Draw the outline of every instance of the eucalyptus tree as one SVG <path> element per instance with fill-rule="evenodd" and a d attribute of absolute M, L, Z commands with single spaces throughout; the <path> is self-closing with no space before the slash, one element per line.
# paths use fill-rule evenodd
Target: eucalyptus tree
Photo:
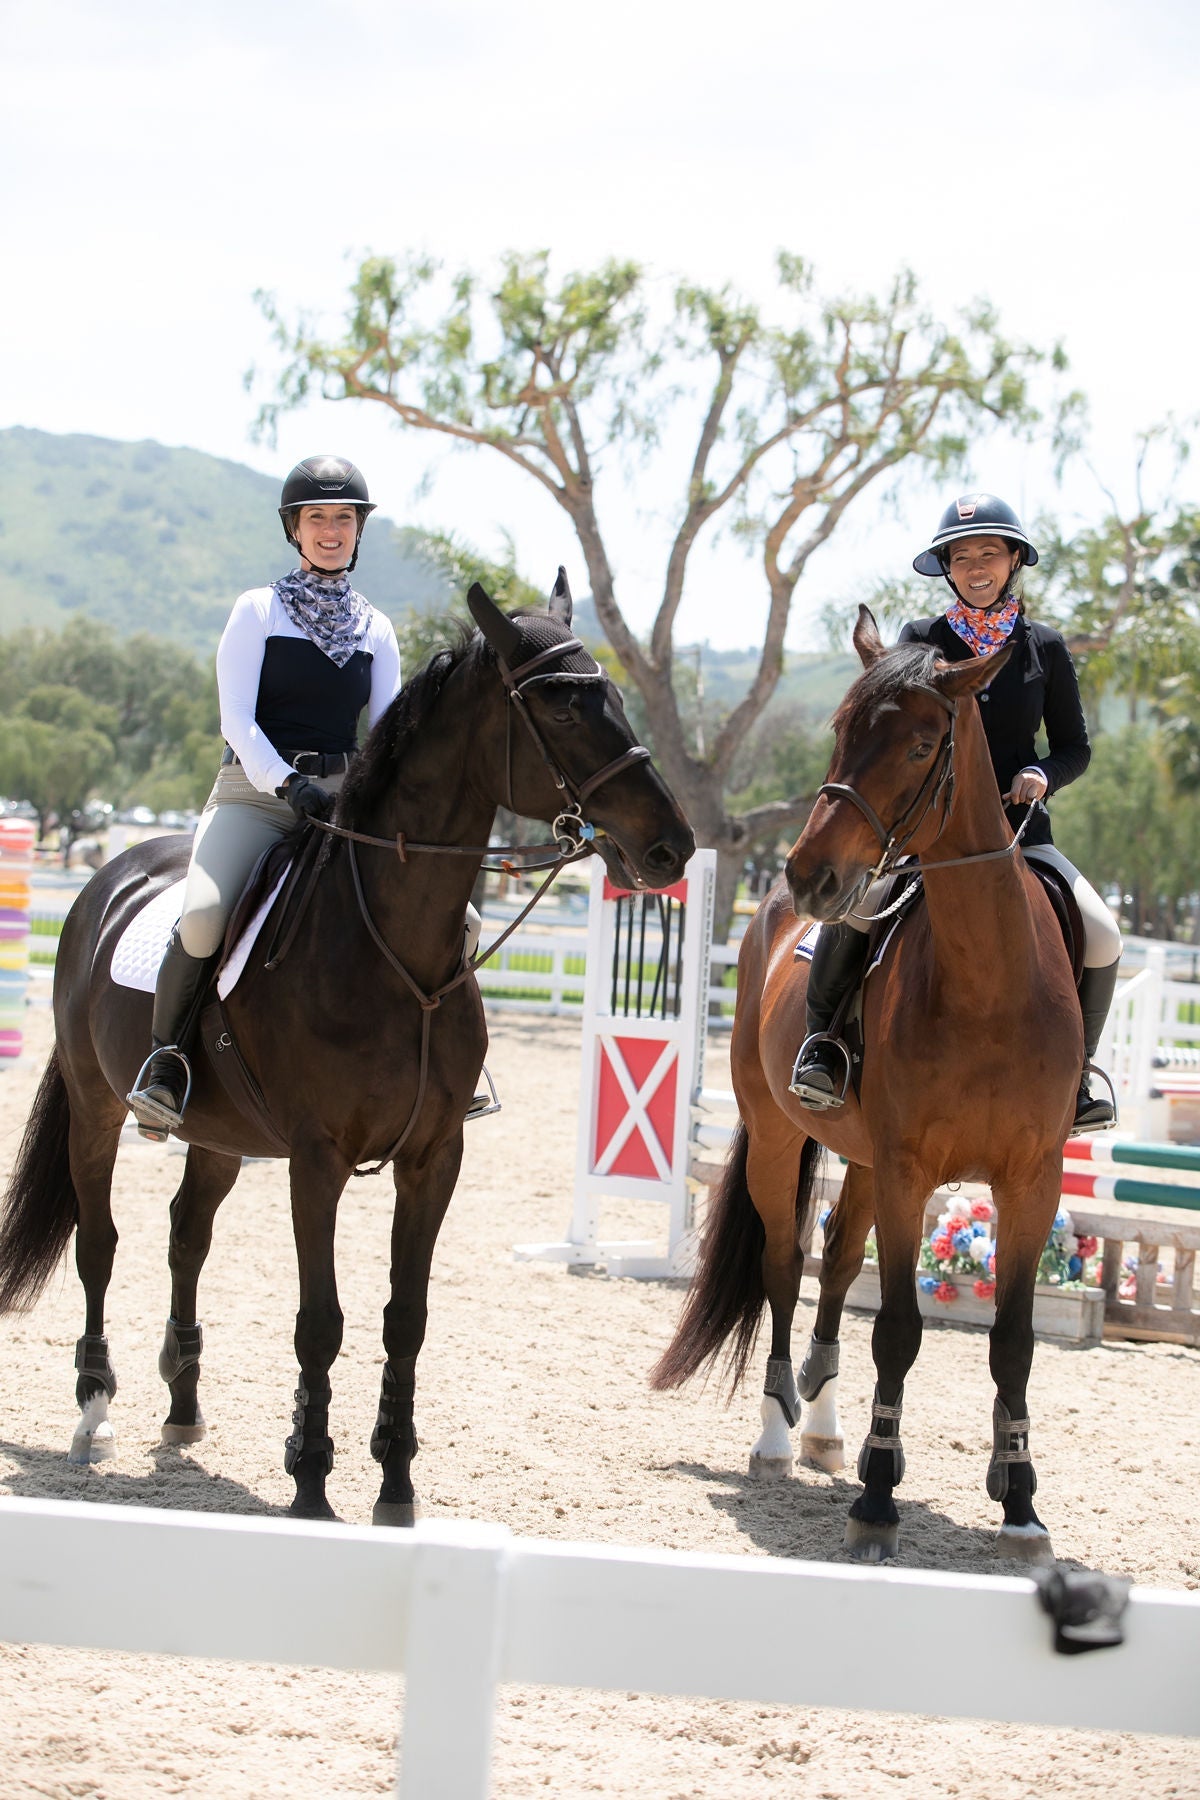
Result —
<path fill-rule="evenodd" d="M 811 802 L 802 794 L 737 811 L 726 800 L 735 759 L 779 683 L 792 601 L 811 560 L 863 494 L 918 461 L 943 474 L 962 462 L 971 438 L 997 421 L 1022 428 L 1035 419 L 1028 382 L 1043 353 L 1006 339 L 990 306 L 977 303 L 951 328 L 927 311 L 912 275 L 903 272 L 882 297 L 821 298 L 803 259 L 781 253 L 772 315 L 726 288 L 678 284 L 668 318 L 657 313 L 653 285 L 637 263 L 615 260 L 555 279 L 547 253 L 507 255 L 492 282 L 467 272 L 447 279 L 431 260 L 368 256 L 358 267 L 343 324 L 331 334 L 260 293 L 281 356 L 258 425 L 269 437 L 281 412 L 313 398 L 372 402 L 389 410 L 400 425 L 501 457 L 562 508 L 579 541 L 599 622 L 643 706 L 656 755 L 703 843 L 723 853 L 717 918 L 729 918 L 740 847 L 767 828 L 791 832 Z M 691 558 L 722 523 L 734 529 L 757 558 L 767 616 L 752 678 L 698 745 L 676 697 L 676 637 Z M 640 458 L 671 451 L 686 441 L 654 618 L 645 639 L 629 623 L 600 510 L 611 520 Z"/>

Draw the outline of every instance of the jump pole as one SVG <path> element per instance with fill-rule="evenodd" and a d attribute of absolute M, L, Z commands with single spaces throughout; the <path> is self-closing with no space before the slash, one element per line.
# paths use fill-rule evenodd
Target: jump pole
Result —
<path fill-rule="evenodd" d="M 577 1266 L 605 1265 L 610 1274 L 646 1278 L 686 1276 L 693 1266 L 693 1188 L 689 1173 L 691 1108 L 703 1085 L 717 853 L 697 850 L 677 883 L 659 891 L 617 889 L 597 861 L 592 862 L 582 1034 L 581 1080 L 573 1209 L 567 1235 L 559 1242 L 514 1246 L 516 1259 L 558 1261 Z M 659 1241 L 606 1239 L 600 1233 L 604 1199 L 659 1201 L 668 1211 L 666 1252 Z"/>

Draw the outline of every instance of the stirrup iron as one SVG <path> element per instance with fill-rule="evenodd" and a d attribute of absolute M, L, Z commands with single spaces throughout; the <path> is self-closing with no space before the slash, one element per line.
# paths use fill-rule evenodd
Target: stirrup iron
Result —
<path fill-rule="evenodd" d="M 1111 1120 L 1091 1125 L 1072 1126 L 1068 1133 L 1068 1139 L 1079 1136 L 1096 1134 L 1116 1129 L 1120 1123 L 1119 1103 L 1114 1084 L 1108 1073 L 1096 1064 L 1088 1060 L 1084 1067 L 1084 1077 L 1098 1076 L 1107 1087 L 1112 1104 L 1113 1116 Z"/>
<path fill-rule="evenodd" d="M 795 1059 L 788 1090 L 813 1111 L 829 1110 L 844 1105 L 850 1085 L 851 1075 L 851 1060 L 849 1051 L 841 1038 L 828 1031 L 820 1031 L 809 1034 L 802 1043 Z M 812 1093 L 798 1085 L 800 1068 L 811 1046 L 826 1042 L 834 1045 L 842 1057 L 845 1069 L 840 1093 L 828 1096 Z"/>
<path fill-rule="evenodd" d="M 140 1068 L 131 1091 L 126 1097 L 126 1103 L 136 1119 L 139 1133 L 153 1142 L 166 1142 L 171 1132 L 180 1126 L 192 1091 L 192 1074 L 188 1058 L 178 1045 L 159 1045 L 153 1049 Z M 154 1057 L 162 1055 L 174 1056 L 183 1067 L 185 1078 L 184 1094 L 177 1112 L 140 1091 Z"/>
<path fill-rule="evenodd" d="M 501 1110 L 501 1105 L 494 1082 L 485 1063 L 482 1067 L 481 1072 L 486 1088 L 481 1088 L 475 1093 L 465 1115 L 464 1123 L 489 1116 Z"/>

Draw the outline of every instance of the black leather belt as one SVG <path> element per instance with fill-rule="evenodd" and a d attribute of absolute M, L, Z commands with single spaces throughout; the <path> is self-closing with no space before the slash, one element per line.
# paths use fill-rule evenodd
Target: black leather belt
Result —
<path fill-rule="evenodd" d="M 323 752 L 307 750 L 290 750 L 282 748 L 278 752 L 297 772 L 310 776 L 329 776 L 343 773 L 347 770 L 354 752 Z M 240 765 L 240 761 L 230 745 L 225 745 L 221 760 L 221 766 Z"/>

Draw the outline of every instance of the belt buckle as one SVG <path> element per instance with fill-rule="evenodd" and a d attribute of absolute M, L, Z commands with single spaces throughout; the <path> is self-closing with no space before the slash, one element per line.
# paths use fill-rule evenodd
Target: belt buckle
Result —
<path fill-rule="evenodd" d="M 319 753 L 311 751 L 298 753 L 293 759 L 293 763 L 298 772 L 311 775 L 323 773 L 323 756 Z"/>

